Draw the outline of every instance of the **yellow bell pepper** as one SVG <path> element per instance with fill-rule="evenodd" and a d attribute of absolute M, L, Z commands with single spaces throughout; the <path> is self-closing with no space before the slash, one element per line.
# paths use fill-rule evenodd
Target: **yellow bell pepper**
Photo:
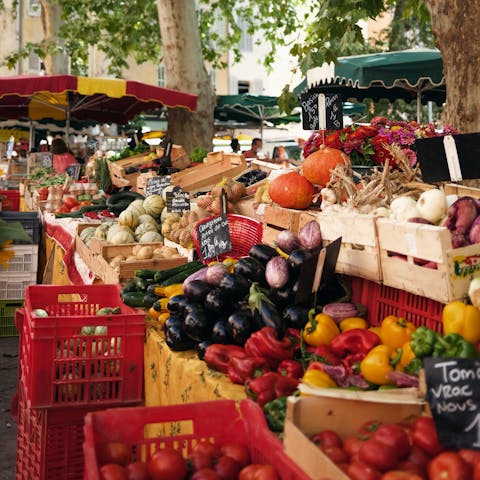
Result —
<path fill-rule="evenodd" d="M 393 371 L 393 368 L 390 362 L 391 361 L 392 349 L 387 345 L 378 345 L 371 350 L 360 363 L 360 372 L 367 381 L 377 385 L 386 385 L 392 383 L 387 377 L 387 374 Z"/>
<path fill-rule="evenodd" d="M 447 304 L 443 309 L 442 315 L 443 329 L 444 334 L 455 333 L 459 334 L 466 340 L 473 343 L 480 341 L 480 310 L 472 305 L 468 305 L 460 301 L 454 301 Z"/>
<path fill-rule="evenodd" d="M 340 322 L 340 330 L 343 332 L 353 329 L 366 329 L 368 328 L 368 324 L 366 320 L 360 317 L 350 317 L 345 319 Z"/>
<path fill-rule="evenodd" d="M 416 356 L 411 347 L 410 341 L 407 341 L 402 347 L 402 351 L 399 363 L 397 364 L 396 369 L 399 370 L 397 369 L 403 370 L 403 366 L 404 367 L 409 364 L 411 360 L 416 357 Z"/>
<path fill-rule="evenodd" d="M 378 326 L 372 326 L 374 327 L 369 327 L 368 330 L 371 331 L 380 337 L 380 327 Z"/>
<path fill-rule="evenodd" d="M 337 387 L 337 385 L 333 379 L 326 373 L 321 370 L 315 369 L 310 369 L 305 372 L 302 379 L 302 382 L 310 386 L 320 387 L 325 388 L 330 388 Z"/>
<path fill-rule="evenodd" d="M 412 334 L 416 328 L 414 324 L 405 320 L 405 319 L 391 315 L 383 319 L 380 328 L 380 336 L 382 343 L 390 347 L 394 350 L 403 346 L 406 342 L 410 340 Z"/>
<path fill-rule="evenodd" d="M 336 336 L 340 333 L 339 329 L 333 318 L 328 315 L 323 313 L 320 313 L 315 316 L 310 315 L 309 320 L 305 326 L 302 333 L 304 341 L 311 346 L 317 346 L 323 344 L 328 344 Z"/>

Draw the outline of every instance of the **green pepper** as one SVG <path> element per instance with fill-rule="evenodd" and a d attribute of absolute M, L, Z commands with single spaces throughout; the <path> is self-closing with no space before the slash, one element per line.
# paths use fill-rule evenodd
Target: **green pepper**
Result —
<path fill-rule="evenodd" d="M 278 432 L 282 432 L 284 428 L 284 424 L 286 415 L 286 409 L 287 397 L 280 397 L 276 399 L 269 402 L 264 405 L 263 409 L 269 428 L 273 431 Z"/>
<path fill-rule="evenodd" d="M 404 371 L 409 374 L 418 375 L 419 371 L 423 368 L 423 363 L 422 359 L 415 357 L 404 367 Z"/>
<path fill-rule="evenodd" d="M 442 337 L 438 337 L 434 347 L 433 357 L 458 358 L 469 358 L 474 359 L 478 358 L 478 355 L 474 345 L 470 342 L 464 339 L 461 335 L 454 333 L 450 333 Z"/>
<path fill-rule="evenodd" d="M 416 357 L 422 358 L 423 357 L 427 357 L 432 355 L 438 336 L 436 332 L 426 327 L 422 326 L 416 329 L 411 335 L 410 344 L 412 350 Z"/>

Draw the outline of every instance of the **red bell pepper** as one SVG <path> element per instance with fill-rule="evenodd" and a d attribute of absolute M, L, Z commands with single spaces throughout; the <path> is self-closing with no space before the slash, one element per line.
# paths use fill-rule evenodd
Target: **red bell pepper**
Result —
<path fill-rule="evenodd" d="M 304 371 L 302 364 L 299 361 L 291 359 L 287 359 L 281 361 L 277 368 L 277 372 L 283 375 L 298 379 L 302 378 Z"/>
<path fill-rule="evenodd" d="M 293 359 L 295 348 L 295 343 L 290 339 L 288 335 L 285 335 L 282 340 L 277 339 L 276 332 L 272 327 L 263 327 L 263 328 L 253 333 L 245 344 L 245 351 L 248 356 L 257 357 L 262 357 L 268 360 L 269 363 L 272 368 L 276 368 L 281 361 L 285 359 Z"/>
<path fill-rule="evenodd" d="M 417 418 L 416 418 L 412 425 L 411 438 L 413 444 L 420 448 L 432 457 L 438 454 L 444 450 L 444 447 L 439 442 L 434 422 L 432 417 L 422 416 Z"/>
<path fill-rule="evenodd" d="M 205 352 L 204 360 L 210 368 L 214 369 L 223 373 L 227 374 L 229 361 L 234 357 L 238 357 L 242 358 L 247 355 L 242 347 L 234 345 L 213 344 L 208 346 Z"/>
<path fill-rule="evenodd" d="M 241 384 L 243 385 L 247 379 L 254 378 L 270 371 L 268 361 L 262 357 L 247 357 L 232 357 L 229 362 L 227 373 L 232 383 Z"/>
<path fill-rule="evenodd" d="M 366 355 L 365 353 L 357 353 L 351 354 L 346 356 L 341 362 L 345 368 L 347 375 L 357 374 L 360 373 L 360 364 Z"/>
<path fill-rule="evenodd" d="M 280 397 L 285 397 L 291 395 L 297 388 L 299 381 L 291 377 L 285 376 L 275 372 L 268 372 L 261 376 L 253 379 L 246 380 L 246 393 L 250 396 L 262 407 L 268 402 Z"/>
<path fill-rule="evenodd" d="M 341 359 L 333 353 L 328 345 L 321 344 L 315 347 L 310 347 L 312 346 L 307 347 L 307 351 L 309 352 L 311 360 L 317 361 L 331 365 L 337 365 L 341 363 Z"/>
<path fill-rule="evenodd" d="M 334 338 L 330 343 L 330 350 L 336 355 L 343 358 L 350 354 L 361 353 L 365 354 L 380 343 L 380 337 L 370 330 L 362 329 L 353 329 L 341 333 Z"/>

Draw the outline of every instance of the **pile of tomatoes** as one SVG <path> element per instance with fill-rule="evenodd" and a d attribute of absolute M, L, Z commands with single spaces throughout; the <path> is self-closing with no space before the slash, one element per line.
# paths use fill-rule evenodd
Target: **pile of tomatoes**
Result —
<path fill-rule="evenodd" d="M 280 478 L 275 468 L 268 464 L 252 464 L 248 448 L 240 443 L 225 443 L 220 446 L 202 440 L 194 446 L 188 458 L 184 459 L 181 453 L 174 449 L 168 447 L 157 450 L 148 462 L 137 461 L 130 462 L 130 448 L 122 442 L 111 442 L 105 445 L 100 454 L 101 467 L 100 472 L 101 480 L 243 480 L 279 480 Z"/>
<path fill-rule="evenodd" d="M 78 211 L 83 206 L 89 206 L 92 204 L 90 200 L 79 201 L 72 196 L 63 196 L 63 202 L 62 206 L 55 210 L 55 213 L 66 213 Z"/>
<path fill-rule="evenodd" d="M 457 451 L 445 450 L 439 442 L 434 423 L 431 417 L 422 416 L 415 419 L 412 424 L 402 423 L 383 423 L 374 420 L 363 424 L 358 431 L 342 440 L 338 434 L 331 430 L 324 430 L 310 438 L 329 458 L 353 480 L 480 480 L 480 450 L 464 449 Z"/>

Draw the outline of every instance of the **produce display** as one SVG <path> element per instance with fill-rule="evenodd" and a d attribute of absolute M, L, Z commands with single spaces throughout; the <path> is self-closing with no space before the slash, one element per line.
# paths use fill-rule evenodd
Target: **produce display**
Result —
<path fill-rule="evenodd" d="M 120 442 L 111 442 L 104 445 L 101 455 L 101 465 L 100 470 L 101 480 L 226 480 L 279 480 L 280 477 L 274 465 L 266 464 L 251 463 L 249 449 L 241 443 L 224 443 L 220 445 L 211 443 L 207 441 L 200 441 L 193 448 L 188 457 L 184 458 L 180 451 L 167 447 L 156 450 L 151 459 L 147 462 L 138 461 L 130 462 L 130 452 L 128 446 Z"/>

